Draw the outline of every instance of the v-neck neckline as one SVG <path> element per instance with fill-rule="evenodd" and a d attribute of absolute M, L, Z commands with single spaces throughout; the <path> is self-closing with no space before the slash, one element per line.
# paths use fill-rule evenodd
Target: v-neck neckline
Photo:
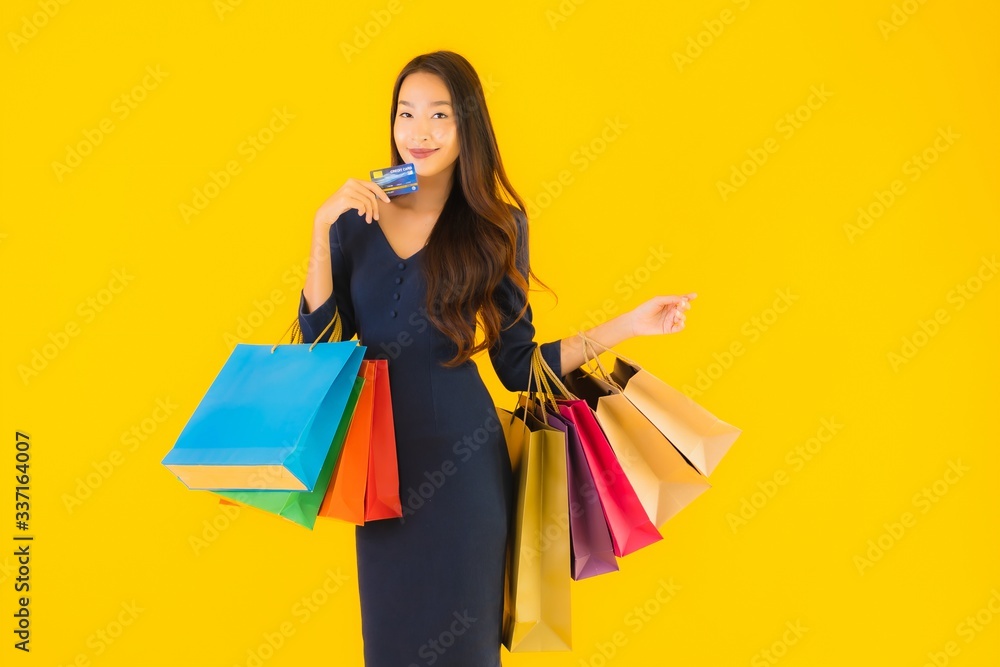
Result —
<path fill-rule="evenodd" d="M 409 261 L 413 259 L 422 252 L 427 247 L 426 243 L 418 250 L 406 258 L 400 257 L 396 251 L 392 247 L 382 228 L 377 220 L 373 220 L 372 222 L 377 228 L 381 237 L 390 253 L 399 261 Z"/>

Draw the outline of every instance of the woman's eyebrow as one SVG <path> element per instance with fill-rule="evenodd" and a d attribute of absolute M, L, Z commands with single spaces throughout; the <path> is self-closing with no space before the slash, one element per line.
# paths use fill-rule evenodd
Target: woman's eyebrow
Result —
<path fill-rule="evenodd" d="M 450 102 L 441 100 L 443 101 L 439 101 L 431 102 L 429 106 L 451 106 Z M 411 107 L 414 105 L 409 102 L 404 100 L 399 100 L 398 103 L 400 105 Z"/>

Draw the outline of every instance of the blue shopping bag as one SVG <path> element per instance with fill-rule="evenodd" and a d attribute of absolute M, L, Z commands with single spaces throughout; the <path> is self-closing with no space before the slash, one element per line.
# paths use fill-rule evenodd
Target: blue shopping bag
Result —
<path fill-rule="evenodd" d="M 357 377 L 348 401 L 348 405 L 339 422 L 333 441 L 314 489 L 309 492 L 261 490 L 215 491 L 219 497 L 281 516 L 312 530 L 315 524 L 319 510 L 329 486 L 349 429 L 353 420 L 355 407 L 359 399 L 365 379 Z"/>
<path fill-rule="evenodd" d="M 270 489 L 275 490 L 313 491 L 351 394 L 366 348 L 355 341 L 283 345 L 237 344 L 162 463 L 191 489 L 216 490 Z"/>

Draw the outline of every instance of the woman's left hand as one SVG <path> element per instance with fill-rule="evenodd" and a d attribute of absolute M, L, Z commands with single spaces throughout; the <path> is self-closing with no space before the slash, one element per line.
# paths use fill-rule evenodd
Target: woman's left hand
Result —
<path fill-rule="evenodd" d="M 690 300 L 696 297 L 697 293 L 689 293 L 684 295 L 669 295 L 657 296 L 638 306 L 629 313 L 634 336 L 676 333 L 684 329 L 685 317 L 684 311 L 690 309 Z"/>

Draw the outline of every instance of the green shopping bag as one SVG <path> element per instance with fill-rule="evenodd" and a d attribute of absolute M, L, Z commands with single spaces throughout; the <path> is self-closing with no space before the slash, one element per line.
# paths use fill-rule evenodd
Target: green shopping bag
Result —
<path fill-rule="evenodd" d="M 357 376 L 335 434 L 328 455 L 324 461 L 313 491 L 261 490 L 241 490 L 211 491 L 216 495 L 281 516 L 306 527 L 312 529 L 341 451 L 364 381 L 363 377 Z"/>

